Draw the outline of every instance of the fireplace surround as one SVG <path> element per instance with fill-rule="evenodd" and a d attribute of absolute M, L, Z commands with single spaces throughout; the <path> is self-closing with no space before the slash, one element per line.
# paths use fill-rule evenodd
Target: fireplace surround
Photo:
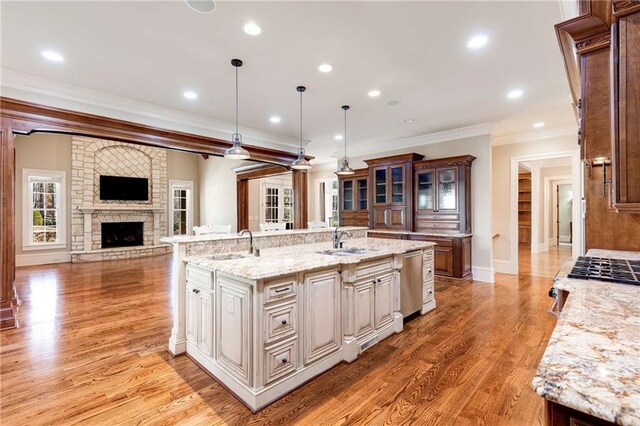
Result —
<path fill-rule="evenodd" d="M 143 245 L 144 241 L 143 236 L 143 222 L 108 222 L 104 223 L 101 223 L 101 233 L 102 247 L 103 249 L 110 248 L 123 247 L 138 246 Z"/>

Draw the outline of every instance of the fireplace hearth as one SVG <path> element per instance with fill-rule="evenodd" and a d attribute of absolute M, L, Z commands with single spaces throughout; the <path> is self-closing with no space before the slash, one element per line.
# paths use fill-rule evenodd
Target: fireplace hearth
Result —
<path fill-rule="evenodd" d="M 144 244 L 143 235 L 143 222 L 110 222 L 101 224 L 101 229 L 102 249 L 120 247 L 140 246 Z"/>

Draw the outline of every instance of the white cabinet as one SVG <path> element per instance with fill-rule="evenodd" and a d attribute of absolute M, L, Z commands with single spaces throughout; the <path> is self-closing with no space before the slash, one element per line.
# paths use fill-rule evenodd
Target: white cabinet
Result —
<path fill-rule="evenodd" d="M 197 286 L 187 285 L 186 318 L 186 335 L 187 341 L 196 345 L 198 349 L 205 355 L 209 357 L 213 357 L 213 301 L 214 295 L 212 291 L 201 288 Z"/>
<path fill-rule="evenodd" d="M 304 275 L 304 317 L 303 321 L 304 357 L 305 365 L 313 362 L 341 348 L 341 283 L 337 270 L 328 270 Z"/>
<path fill-rule="evenodd" d="M 217 362 L 223 365 L 227 371 L 246 384 L 251 385 L 251 374 L 250 351 L 252 322 L 251 315 L 252 287 L 246 284 L 219 275 L 217 284 L 218 288 L 218 298 L 216 308 L 217 333 L 216 346 L 216 356 Z"/>
<path fill-rule="evenodd" d="M 392 322 L 393 322 L 393 304 L 394 300 L 393 295 L 393 277 L 392 273 L 389 273 L 375 278 L 374 292 L 375 306 L 375 328 L 377 329 L 385 326 Z"/>
<path fill-rule="evenodd" d="M 365 279 L 355 283 L 353 287 L 354 299 L 354 335 L 356 339 L 360 338 L 373 331 L 375 327 L 374 322 L 374 286 L 376 282 L 375 279 Z"/>

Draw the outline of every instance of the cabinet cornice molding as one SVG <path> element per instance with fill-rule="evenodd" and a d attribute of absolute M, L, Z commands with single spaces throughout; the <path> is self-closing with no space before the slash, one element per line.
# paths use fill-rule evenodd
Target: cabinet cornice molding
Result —
<path fill-rule="evenodd" d="M 471 155 L 464 155 L 462 156 L 451 157 L 432 159 L 424 160 L 417 162 L 413 163 L 414 169 L 421 169 L 428 168 L 434 165 L 443 166 L 458 166 L 462 165 L 467 166 L 471 166 L 472 162 L 477 158 Z"/>
<path fill-rule="evenodd" d="M 589 38 L 578 41 L 576 41 L 575 46 L 576 50 L 578 54 L 584 54 L 601 49 L 608 48 L 611 43 L 611 33 L 609 29 L 599 34 L 593 36 Z"/>
<path fill-rule="evenodd" d="M 613 0 L 612 4 L 613 10 L 613 15 L 616 20 L 624 16 L 635 13 L 640 12 L 640 0 Z"/>
<path fill-rule="evenodd" d="M 374 159 L 364 160 L 365 163 L 369 166 L 375 166 L 385 164 L 390 164 L 410 162 L 418 161 L 423 159 L 424 155 L 416 153 L 411 153 L 407 154 L 403 154 Z"/>

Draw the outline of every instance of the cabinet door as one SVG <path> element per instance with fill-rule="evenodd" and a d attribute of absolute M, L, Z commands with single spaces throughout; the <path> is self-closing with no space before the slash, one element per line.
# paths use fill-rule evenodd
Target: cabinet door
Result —
<path fill-rule="evenodd" d="M 392 316 L 393 310 L 393 279 L 391 274 L 387 274 L 376 278 L 376 283 L 374 287 L 375 301 L 375 329 L 379 328 L 388 324 L 393 320 Z"/>
<path fill-rule="evenodd" d="M 341 348 L 341 284 L 337 270 L 329 270 L 305 275 L 304 286 L 304 361 L 305 365 L 313 362 Z"/>
<path fill-rule="evenodd" d="M 440 169 L 437 173 L 437 207 L 436 211 L 458 211 L 457 168 L 449 168 L 447 169 Z"/>
<path fill-rule="evenodd" d="M 384 166 L 374 168 L 373 173 L 373 180 L 374 178 L 373 187 L 373 202 L 374 206 L 388 206 L 388 199 L 387 182 L 388 178 L 387 173 L 387 168 L 388 167 Z"/>
<path fill-rule="evenodd" d="M 454 276 L 453 265 L 453 246 L 448 246 L 436 245 L 434 249 L 434 270 L 437 275 L 448 276 Z"/>
<path fill-rule="evenodd" d="M 416 208 L 418 211 L 418 215 L 421 211 L 428 212 L 433 212 L 435 208 L 435 193 L 434 180 L 435 172 L 431 170 L 422 171 L 416 172 L 415 182 L 416 188 Z"/>
<path fill-rule="evenodd" d="M 391 181 L 389 187 L 390 191 L 390 204 L 397 206 L 402 206 L 406 204 L 405 195 L 405 168 L 404 164 L 399 166 L 393 166 L 389 167 Z"/>
<path fill-rule="evenodd" d="M 192 286 L 188 285 L 186 287 L 186 337 L 187 341 L 194 343 L 197 341 L 198 311 L 198 297 L 196 293 L 196 289 Z"/>
<path fill-rule="evenodd" d="M 213 355 L 213 292 L 202 290 L 197 295 L 198 315 L 197 338 L 197 345 L 199 350 L 204 354 L 211 356 Z"/>
<path fill-rule="evenodd" d="M 357 205 L 354 210 L 364 211 L 368 211 L 368 179 L 364 178 L 356 180 L 357 201 Z"/>
<path fill-rule="evenodd" d="M 407 208 L 404 206 L 390 206 L 387 211 L 387 220 L 386 224 L 388 228 L 402 229 L 406 229 L 407 226 L 406 213 Z"/>
<path fill-rule="evenodd" d="M 375 279 L 368 278 L 354 285 L 354 337 L 359 338 L 373 331 L 375 327 L 374 324 L 374 286 L 376 282 Z"/>
<path fill-rule="evenodd" d="M 342 211 L 354 211 L 354 180 L 344 180 L 342 183 Z"/>
<path fill-rule="evenodd" d="M 216 352 L 217 360 L 229 371 L 250 386 L 250 366 L 249 353 L 251 338 L 250 321 L 252 317 L 250 310 L 251 287 L 219 276 L 218 281 L 219 294 L 217 302 L 217 329 L 219 334 L 216 338 Z"/>
<path fill-rule="evenodd" d="M 389 223 L 389 219 L 388 218 L 389 214 L 389 210 L 385 205 L 380 207 L 374 207 L 372 217 L 373 222 L 372 227 L 375 228 L 387 228 Z"/>

